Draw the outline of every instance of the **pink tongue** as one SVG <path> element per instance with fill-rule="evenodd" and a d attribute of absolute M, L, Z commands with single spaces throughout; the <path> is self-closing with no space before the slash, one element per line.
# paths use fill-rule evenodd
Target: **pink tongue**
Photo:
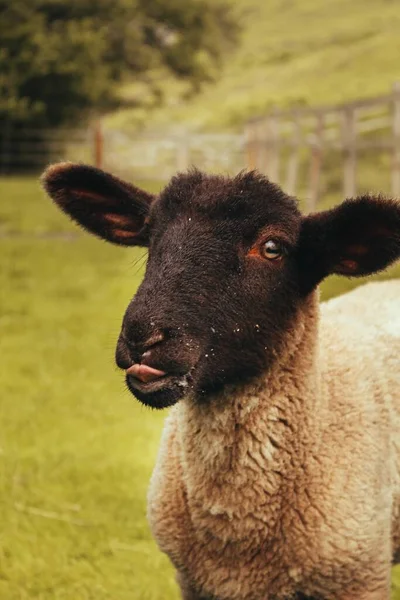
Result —
<path fill-rule="evenodd" d="M 166 373 L 160 370 L 155 369 L 149 366 L 141 364 L 135 364 L 127 369 L 126 373 L 138 379 L 144 383 L 147 383 L 158 379 L 166 375 Z"/>

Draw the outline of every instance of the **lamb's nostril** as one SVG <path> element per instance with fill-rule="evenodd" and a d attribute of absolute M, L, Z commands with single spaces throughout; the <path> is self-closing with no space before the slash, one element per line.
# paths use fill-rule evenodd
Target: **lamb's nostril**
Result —
<path fill-rule="evenodd" d="M 154 329 L 152 332 L 140 323 L 132 322 L 129 328 L 124 327 L 121 331 L 117 344 L 116 357 L 117 366 L 126 370 L 133 364 L 142 362 L 142 359 L 149 355 L 154 347 L 164 341 L 168 334 L 160 329 Z"/>
<path fill-rule="evenodd" d="M 150 337 L 145 340 L 142 345 L 144 350 L 147 350 L 156 345 L 162 342 L 165 338 L 164 332 L 158 331 L 150 335 Z"/>
<path fill-rule="evenodd" d="M 129 330 L 123 329 L 120 334 L 119 342 L 132 352 L 138 352 L 142 353 L 163 341 L 166 336 L 161 330 L 157 330 L 151 333 L 145 333 L 138 327 L 131 327 Z"/>

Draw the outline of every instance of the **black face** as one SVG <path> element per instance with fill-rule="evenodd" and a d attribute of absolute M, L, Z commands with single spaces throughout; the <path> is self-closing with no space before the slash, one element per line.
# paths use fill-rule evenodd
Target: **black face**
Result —
<path fill-rule="evenodd" d="M 205 177 L 198 174 L 192 174 L 173 181 L 152 206 L 148 225 L 150 234 L 149 257 L 145 278 L 126 312 L 117 351 L 117 362 L 123 369 L 133 362 L 143 362 L 141 353 L 147 350 L 144 362 L 166 373 L 165 377 L 144 383 L 128 375 L 127 382 L 130 389 L 142 402 L 157 406 L 172 404 L 189 391 L 198 399 L 218 390 L 225 384 L 245 380 L 265 370 L 273 357 L 296 309 L 295 250 L 301 217 L 294 202 L 273 185 L 253 175 L 244 175 L 233 180 Z M 146 347 L 146 341 L 155 337 L 161 341 Z"/>
<path fill-rule="evenodd" d="M 116 352 L 117 365 L 127 371 L 126 379 L 129 390 L 143 403 L 156 408 L 172 405 L 187 393 L 198 402 L 227 385 L 246 381 L 266 371 L 275 359 L 302 302 L 322 278 L 333 272 L 349 275 L 360 275 L 381 269 L 400 255 L 400 209 L 397 203 L 368 197 L 346 202 L 336 209 L 304 218 L 293 200 L 265 178 L 255 173 L 241 174 L 234 178 L 211 176 L 195 171 L 176 176 L 159 196 L 155 198 L 109 175 L 90 167 L 62 164 L 50 168 L 44 176 L 46 189 L 63 210 L 92 232 L 112 242 L 127 245 L 146 245 L 150 249 L 145 277 L 125 314 Z"/>

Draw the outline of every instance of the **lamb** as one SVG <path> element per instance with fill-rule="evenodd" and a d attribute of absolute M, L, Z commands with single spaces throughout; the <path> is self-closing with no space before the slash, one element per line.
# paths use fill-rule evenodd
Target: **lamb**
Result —
<path fill-rule="evenodd" d="M 150 250 L 145 277 L 125 314 L 117 346 L 116 363 L 125 370 L 127 387 L 140 402 L 154 408 L 172 407 L 167 418 L 148 497 L 148 517 L 155 539 L 174 564 L 184 600 L 287 600 L 291 599 L 348 600 L 390 600 L 390 563 L 400 561 L 400 340 L 399 281 L 372 283 L 319 306 L 318 284 L 331 273 L 355 277 L 382 270 L 400 257 L 400 202 L 365 195 L 345 202 L 330 210 L 303 217 L 294 200 L 258 172 L 241 173 L 233 178 L 205 174 L 195 170 L 175 176 L 157 197 L 92 167 L 63 163 L 50 166 L 43 176 L 44 187 L 61 209 L 93 234 L 117 244 L 146 246 Z"/>

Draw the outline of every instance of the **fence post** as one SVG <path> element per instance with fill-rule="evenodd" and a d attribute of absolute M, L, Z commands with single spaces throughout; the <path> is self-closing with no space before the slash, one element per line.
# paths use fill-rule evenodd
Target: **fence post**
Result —
<path fill-rule="evenodd" d="M 268 176 L 273 182 L 277 183 L 279 182 L 280 160 L 280 149 L 279 145 L 280 137 L 280 126 L 279 117 L 277 113 L 269 117 L 269 132 L 270 142 L 268 156 L 267 172 Z"/>
<path fill-rule="evenodd" d="M 248 170 L 254 170 L 257 165 L 257 149 L 255 135 L 255 123 L 252 121 L 248 121 L 245 126 L 245 138 L 246 160 Z"/>
<path fill-rule="evenodd" d="M 400 195 L 400 82 L 396 82 L 393 87 L 393 98 L 392 121 L 393 150 L 392 163 L 392 192 L 394 196 L 399 197 Z"/>
<path fill-rule="evenodd" d="M 268 129 L 266 125 L 265 119 L 258 121 L 258 125 L 256 128 L 256 154 L 257 158 L 256 163 L 256 168 L 262 173 L 266 174 L 268 167 L 268 150 L 269 146 Z"/>
<path fill-rule="evenodd" d="M 292 139 L 290 151 L 290 155 L 288 159 L 286 187 L 286 192 L 290 195 L 295 195 L 297 182 L 299 163 L 299 151 L 301 134 L 299 117 L 296 110 L 294 111 L 292 125 L 293 129 L 292 134 Z"/>
<path fill-rule="evenodd" d="M 177 138 L 176 156 L 177 166 L 177 170 L 181 172 L 185 172 L 189 168 L 190 156 L 189 139 L 186 133 Z"/>
<path fill-rule="evenodd" d="M 95 121 L 93 133 L 93 159 L 94 165 L 98 168 L 102 168 L 103 164 L 104 154 L 104 138 L 101 123 L 99 119 Z"/>
<path fill-rule="evenodd" d="M 356 193 L 356 121 L 355 108 L 351 107 L 347 107 L 343 109 L 342 116 L 342 139 L 344 155 L 344 194 L 345 198 L 354 197 Z"/>
<path fill-rule="evenodd" d="M 314 138 L 312 141 L 311 152 L 309 191 L 307 201 L 307 208 L 309 212 L 315 211 L 319 199 L 320 183 L 320 174 L 322 162 L 322 147 L 323 141 L 324 119 L 323 114 L 319 113 L 316 117 L 316 124 Z"/>

